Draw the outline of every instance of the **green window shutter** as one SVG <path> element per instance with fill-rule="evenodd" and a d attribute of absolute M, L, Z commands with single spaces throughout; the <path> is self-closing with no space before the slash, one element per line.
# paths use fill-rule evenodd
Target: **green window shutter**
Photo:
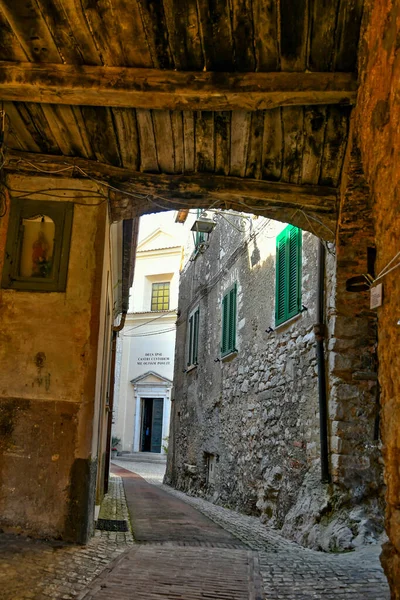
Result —
<path fill-rule="evenodd" d="M 197 364 L 198 360 L 198 349 L 199 327 L 199 310 L 196 310 L 196 311 L 193 316 L 193 327 L 194 331 L 193 336 L 193 364 Z"/>
<path fill-rule="evenodd" d="M 193 314 L 189 319 L 189 338 L 188 357 L 188 365 L 191 365 L 193 361 L 192 362 L 192 357 L 193 337 Z"/>
<path fill-rule="evenodd" d="M 236 304 L 237 288 L 236 283 L 229 293 L 229 322 L 228 345 L 228 351 L 235 351 L 236 337 Z"/>
<path fill-rule="evenodd" d="M 277 236 L 276 245 L 276 300 L 275 321 L 277 326 L 299 313 L 301 309 L 301 257 L 302 235 L 301 230 L 293 226 L 289 225 Z"/>
<path fill-rule="evenodd" d="M 188 325 L 188 356 L 187 365 L 189 366 L 197 364 L 198 360 L 198 351 L 199 329 L 199 308 L 193 312 L 189 318 Z"/>
<path fill-rule="evenodd" d="M 276 248 L 276 304 L 275 317 L 276 325 L 286 320 L 286 316 L 285 301 L 287 292 L 286 288 L 285 265 L 286 267 L 285 243 L 286 239 L 285 230 L 277 237 Z"/>
<path fill-rule="evenodd" d="M 237 285 L 235 284 L 233 288 L 224 296 L 222 303 L 222 331 L 221 354 L 224 355 L 229 353 L 235 350 L 236 342 L 236 326 L 237 304 Z"/>
<path fill-rule="evenodd" d="M 295 227 L 290 227 L 287 236 L 287 286 L 288 290 L 287 305 L 287 312 L 288 318 L 290 318 L 298 313 L 301 308 L 301 253 L 301 230 Z"/>
<path fill-rule="evenodd" d="M 223 299 L 222 304 L 222 334 L 221 353 L 224 354 L 227 352 L 228 344 L 228 322 L 229 324 L 228 315 L 228 310 L 229 306 L 228 305 L 229 299 L 227 294 Z"/>

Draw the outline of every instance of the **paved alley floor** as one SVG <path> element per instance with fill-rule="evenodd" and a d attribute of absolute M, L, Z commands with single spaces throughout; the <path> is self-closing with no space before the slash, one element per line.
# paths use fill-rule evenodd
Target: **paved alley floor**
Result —
<path fill-rule="evenodd" d="M 165 462 L 143 455 L 133 457 L 119 457 L 114 463 L 109 492 L 102 505 L 100 517 L 113 520 L 128 520 L 128 507 L 132 519 L 134 539 L 131 532 L 98 531 L 85 547 L 69 545 L 58 542 L 37 541 L 16 535 L 0 534 L 0 600 L 148 600 L 262 600 L 320 600 L 389 600 L 390 595 L 379 561 L 380 547 L 368 546 L 363 551 L 344 554 L 324 554 L 305 549 L 284 539 L 276 532 L 261 524 L 257 518 L 249 517 L 174 490 L 162 484 Z"/>
<path fill-rule="evenodd" d="M 259 565 L 266 600 L 344 600 L 352 598 L 354 600 L 389 600 L 390 595 L 385 576 L 379 562 L 380 546 L 369 546 L 360 551 L 343 554 L 329 554 L 317 552 L 303 548 L 281 537 L 279 533 L 261 524 L 259 520 L 215 505 L 200 498 L 189 496 L 162 484 L 165 465 L 151 462 L 151 457 L 141 460 L 137 457 L 133 460 L 122 458 L 114 462 L 116 466 L 140 475 L 155 488 L 188 504 L 222 527 L 253 551 L 256 569 Z M 127 492 L 129 510 L 134 510 Z M 230 598 L 230 596 L 205 596 L 200 597 Z M 187 600 L 198 596 L 181 596 Z M 182 598 L 173 594 L 170 598 Z"/>
<path fill-rule="evenodd" d="M 140 476 L 130 471 L 113 466 L 113 472 L 123 478 L 127 503 L 130 514 L 135 540 L 138 544 L 134 549 L 127 552 L 116 561 L 112 568 L 95 582 L 91 591 L 85 596 L 85 600 L 105 600 L 109 598 L 120 598 L 136 600 L 151 598 L 187 599 L 262 600 L 263 594 L 257 555 L 233 535 L 188 504 L 156 486 L 148 483 Z"/>

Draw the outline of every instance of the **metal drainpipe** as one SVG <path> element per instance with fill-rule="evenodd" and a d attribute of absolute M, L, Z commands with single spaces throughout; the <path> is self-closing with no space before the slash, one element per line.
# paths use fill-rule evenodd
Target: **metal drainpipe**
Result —
<path fill-rule="evenodd" d="M 329 467 L 328 432 L 327 421 L 328 417 L 327 410 L 326 379 L 324 349 L 325 328 L 324 317 L 324 281 L 325 259 L 325 248 L 321 240 L 319 240 L 317 254 L 317 322 L 314 327 L 316 342 L 316 349 L 318 376 L 319 409 L 320 419 L 320 443 L 321 465 L 321 482 L 328 483 L 331 481 Z"/>
<path fill-rule="evenodd" d="M 112 331 L 111 359 L 110 362 L 110 377 L 108 395 L 109 400 L 108 405 L 107 435 L 106 440 L 105 474 L 104 475 L 104 493 L 108 492 L 109 483 L 110 461 L 111 440 L 114 396 L 115 371 L 117 334 L 124 328 L 127 311 L 123 311 L 121 315 L 120 324 L 117 326 L 113 326 Z"/>

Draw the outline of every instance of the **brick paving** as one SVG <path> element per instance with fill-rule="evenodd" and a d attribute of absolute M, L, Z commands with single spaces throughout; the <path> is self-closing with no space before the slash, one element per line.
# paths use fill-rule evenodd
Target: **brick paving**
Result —
<path fill-rule="evenodd" d="M 162 484 L 163 470 L 162 465 L 125 460 L 118 460 L 118 465 L 138 473 L 150 483 L 157 485 L 159 489 L 189 504 L 238 538 L 258 554 L 260 569 L 263 581 L 266 600 L 349 600 L 390 600 L 390 594 L 388 585 L 379 561 L 380 546 L 368 546 L 359 551 L 342 554 L 327 554 L 306 549 L 281 537 L 278 532 L 262 524 L 257 518 L 244 515 L 216 505 L 199 498 L 189 496 Z"/>
<path fill-rule="evenodd" d="M 178 600 L 217 599 L 224 600 L 263 600 L 264 596 L 257 553 L 249 549 L 235 536 L 180 499 L 176 498 L 158 486 L 151 485 L 135 473 L 113 465 L 113 471 L 123 478 L 126 497 L 137 547 L 125 553 L 92 584 L 87 594 L 82 597 L 86 600 L 104 600 L 111 598 L 138 600 L 167 598 Z"/>
<path fill-rule="evenodd" d="M 221 527 L 193 507 L 160 488 L 149 484 L 140 476 L 135 473 L 113 465 L 113 472 L 123 477 L 126 499 L 131 518 L 135 541 L 142 543 L 155 543 L 174 542 L 182 544 L 206 543 L 220 547 L 244 547 L 244 545 L 238 538 Z"/>
<path fill-rule="evenodd" d="M 144 545 L 132 550 L 116 562 L 113 569 L 99 578 L 84 598 L 88 600 L 109 600 L 110 598 L 136 600 L 154 599 L 195 600 L 199 599 L 232 600 L 263 599 L 262 587 L 258 572 L 257 556 L 252 551 L 198 547 L 152 546 Z"/>

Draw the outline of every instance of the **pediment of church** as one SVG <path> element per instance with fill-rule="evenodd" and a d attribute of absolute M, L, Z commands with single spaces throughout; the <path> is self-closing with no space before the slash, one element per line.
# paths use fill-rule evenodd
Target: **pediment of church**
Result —
<path fill-rule="evenodd" d="M 162 384 L 164 385 L 171 386 L 173 381 L 153 371 L 150 371 L 143 374 L 132 380 L 131 379 L 131 384 L 136 385 L 138 384 L 143 385 L 158 385 Z"/>
<path fill-rule="evenodd" d="M 159 228 L 154 231 L 148 236 L 139 243 L 137 250 L 139 252 L 178 247 L 180 245 L 174 236 L 169 233 L 161 228 Z"/>

